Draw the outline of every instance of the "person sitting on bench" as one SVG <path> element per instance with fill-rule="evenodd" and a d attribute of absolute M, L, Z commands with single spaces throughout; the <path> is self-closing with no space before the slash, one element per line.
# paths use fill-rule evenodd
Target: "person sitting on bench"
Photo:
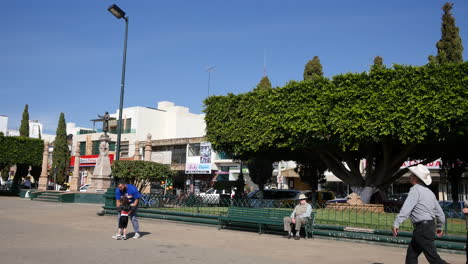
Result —
<path fill-rule="evenodd" d="M 295 241 L 300 239 L 300 232 L 301 226 L 305 224 L 307 220 L 306 218 L 310 217 L 312 212 L 312 208 L 310 204 L 306 202 L 306 197 L 304 194 L 300 194 L 299 199 L 299 204 L 295 208 L 290 217 L 285 217 L 283 221 L 284 221 L 284 230 L 288 232 L 288 239 L 294 236 Z M 292 230 L 295 230 L 295 235 L 294 235 Z"/>

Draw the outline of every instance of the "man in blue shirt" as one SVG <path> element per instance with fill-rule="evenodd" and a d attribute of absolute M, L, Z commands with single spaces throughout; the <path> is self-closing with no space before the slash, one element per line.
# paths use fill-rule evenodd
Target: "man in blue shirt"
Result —
<path fill-rule="evenodd" d="M 139 228 L 139 224 L 137 218 L 137 209 L 139 202 L 140 194 L 136 186 L 122 182 L 119 182 L 115 191 L 116 205 L 117 209 L 120 205 L 120 200 L 122 196 L 126 196 L 129 200 L 131 206 L 135 208 L 129 216 L 130 217 L 135 234 L 133 238 L 137 239 L 141 237 Z M 119 235 L 115 235 L 111 238 L 117 239 Z M 119 221 L 120 216 L 119 214 L 118 221 Z"/>

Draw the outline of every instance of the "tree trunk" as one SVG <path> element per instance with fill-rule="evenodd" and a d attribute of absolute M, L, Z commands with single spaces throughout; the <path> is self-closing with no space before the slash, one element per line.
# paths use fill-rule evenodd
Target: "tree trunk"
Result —
<path fill-rule="evenodd" d="M 458 189 L 465 166 L 465 164 L 461 162 L 454 162 L 448 166 L 451 166 L 448 170 L 448 178 L 450 182 L 451 185 L 452 199 L 455 203 L 459 201 L 459 189 Z"/>
<path fill-rule="evenodd" d="M 351 186 L 352 191 L 359 195 L 363 204 L 369 204 L 372 196 L 377 190 L 379 189 L 373 186 L 357 187 L 359 186 Z"/>

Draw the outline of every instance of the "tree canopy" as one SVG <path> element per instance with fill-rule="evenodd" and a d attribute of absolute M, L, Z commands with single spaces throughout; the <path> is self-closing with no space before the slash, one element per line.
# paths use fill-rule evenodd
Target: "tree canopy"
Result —
<path fill-rule="evenodd" d="M 429 65 L 420 67 L 396 65 L 392 69 L 380 68 L 368 72 L 340 74 L 330 79 L 322 77 L 311 81 L 291 82 L 285 86 L 267 92 L 257 91 L 237 95 L 215 96 L 205 99 L 206 126 L 207 138 L 212 143 L 215 150 L 233 153 L 246 157 L 253 157 L 257 152 L 274 154 L 273 160 L 286 160 L 292 156 L 283 157 L 295 152 L 295 156 L 309 157 L 318 156 L 337 177 L 358 189 L 363 187 L 384 188 L 404 174 L 408 170 L 399 170 L 402 163 L 411 158 L 419 158 L 430 161 L 439 157 L 433 145 L 439 145 L 456 136 L 467 140 L 468 116 L 468 63 L 461 64 Z M 367 165 L 364 177 L 359 166 L 360 159 L 367 159 Z"/>
<path fill-rule="evenodd" d="M 142 191 L 153 182 L 158 181 L 166 180 L 173 177 L 173 173 L 170 169 L 170 165 L 161 164 L 149 161 L 135 160 L 118 160 L 113 163 L 111 168 L 113 177 L 123 180 L 129 183 L 134 185 L 138 188 L 140 192 Z"/>
<path fill-rule="evenodd" d="M 42 162 L 42 156 L 44 145 L 43 140 L 23 137 L 8 137 L 0 135 L 0 167 L 2 168 L 7 166 L 11 166 L 17 164 L 25 164 L 29 166 L 41 166 Z"/>

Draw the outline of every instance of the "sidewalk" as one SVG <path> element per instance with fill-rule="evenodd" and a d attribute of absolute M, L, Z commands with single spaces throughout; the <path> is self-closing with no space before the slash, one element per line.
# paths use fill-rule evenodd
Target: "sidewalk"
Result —
<path fill-rule="evenodd" d="M 213 227 L 178 223 L 166 221 L 139 219 L 143 237 L 138 240 L 119 241 L 111 239 L 117 228 L 116 218 L 109 216 L 97 216 L 96 213 L 101 210 L 101 206 L 93 204 L 70 204 L 39 202 L 10 197 L 0 197 L 0 254 L 2 263 L 14 264 L 43 263 L 51 264 L 76 263 L 82 264 L 101 263 L 152 263 L 173 264 L 177 263 L 212 264 L 243 263 L 250 264 L 299 263 L 376 264 L 403 264 L 407 248 L 399 248 L 322 239 L 304 240 L 288 240 L 281 236 L 229 230 L 218 230 Z M 466 263 L 465 255 L 441 253 L 442 257 L 449 263 Z M 428 263 L 422 255 L 419 263 Z M 129 232 L 133 231 L 129 223 Z"/>

